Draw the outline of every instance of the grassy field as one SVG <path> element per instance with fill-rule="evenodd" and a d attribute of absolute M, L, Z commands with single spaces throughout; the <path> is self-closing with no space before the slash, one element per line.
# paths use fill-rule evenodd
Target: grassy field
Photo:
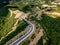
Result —
<path fill-rule="evenodd" d="M 19 21 L 17 29 L 6 37 L 0 42 L 0 45 L 3 45 L 12 38 L 25 29 L 28 24 L 24 21 Z"/>
<path fill-rule="evenodd" d="M 16 19 L 15 21 L 14 16 L 15 16 L 14 13 L 12 17 L 10 17 L 9 9 L 8 11 L 9 7 L 5 6 L 1 8 L 0 11 L 0 40 L 2 36 L 3 37 L 6 36 L 7 33 L 11 31 L 11 27 L 12 29 L 14 22 L 15 24 Z"/>
<path fill-rule="evenodd" d="M 9 31 L 10 33 L 12 26 L 13 28 L 13 24 L 17 21 L 14 19 L 14 16 L 10 17 L 7 18 L 2 20 L 1 18 L 0 30 L 0 38 L 5 36 Z"/>

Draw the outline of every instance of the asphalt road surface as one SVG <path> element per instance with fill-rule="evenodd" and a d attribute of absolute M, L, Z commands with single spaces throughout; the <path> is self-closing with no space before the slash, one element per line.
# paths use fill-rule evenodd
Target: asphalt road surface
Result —
<path fill-rule="evenodd" d="M 30 22 L 28 20 L 24 19 L 29 25 L 30 26 L 30 30 L 24 35 L 9 45 L 18 45 L 23 41 L 29 36 L 31 35 L 31 34 L 34 30 L 34 25 Z"/>

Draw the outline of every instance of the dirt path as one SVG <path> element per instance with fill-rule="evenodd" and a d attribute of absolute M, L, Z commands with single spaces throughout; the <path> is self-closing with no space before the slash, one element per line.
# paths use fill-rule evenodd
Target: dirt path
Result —
<path fill-rule="evenodd" d="M 12 16 L 13 11 L 9 9 L 10 15 L 11 18 Z"/>
<path fill-rule="evenodd" d="M 56 12 L 43 12 L 46 14 L 50 14 L 47 16 L 50 16 L 54 18 L 60 17 L 60 13 Z"/>

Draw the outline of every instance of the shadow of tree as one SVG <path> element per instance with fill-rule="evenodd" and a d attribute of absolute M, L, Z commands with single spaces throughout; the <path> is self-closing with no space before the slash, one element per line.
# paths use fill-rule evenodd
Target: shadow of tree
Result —
<path fill-rule="evenodd" d="M 8 12 L 9 12 L 8 7 L 4 7 L 0 9 L 0 16 L 5 17 L 7 16 Z"/>

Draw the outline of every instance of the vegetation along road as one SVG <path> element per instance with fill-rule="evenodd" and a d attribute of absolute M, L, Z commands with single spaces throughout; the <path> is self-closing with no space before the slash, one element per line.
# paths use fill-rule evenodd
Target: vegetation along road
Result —
<path fill-rule="evenodd" d="M 30 30 L 24 35 L 15 41 L 11 44 L 9 45 L 17 45 L 21 43 L 23 41 L 30 35 L 31 35 L 31 34 L 34 30 L 34 25 L 30 22 L 28 20 L 24 19 L 29 25 L 30 26 Z"/>

